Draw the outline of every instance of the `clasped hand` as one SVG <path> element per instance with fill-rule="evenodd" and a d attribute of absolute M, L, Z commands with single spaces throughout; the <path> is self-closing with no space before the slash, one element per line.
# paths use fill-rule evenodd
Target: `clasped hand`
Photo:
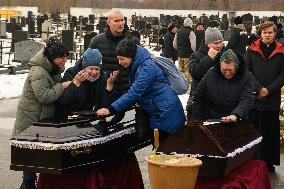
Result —
<path fill-rule="evenodd" d="M 237 121 L 237 116 L 235 115 L 228 115 L 230 116 L 226 116 L 221 118 L 221 122 L 226 123 L 233 122 Z"/>
<path fill-rule="evenodd" d="M 109 110 L 106 108 L 102 108 L 98 110 L 97 110 L 96 114 L 99 116 L 106 116 L 110 114 Z"/>

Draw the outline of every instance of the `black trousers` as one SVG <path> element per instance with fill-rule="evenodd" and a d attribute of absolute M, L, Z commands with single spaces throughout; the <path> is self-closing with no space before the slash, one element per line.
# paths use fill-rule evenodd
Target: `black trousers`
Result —
<path fill-rule="evenodd" d="M 251 110 L 249 114 L 249 120 L 253 123 L 255 127 L 261 135 L 262 135 L 263 139 L 261 143 L 256 150 L 255 159 L 263 160 L 269 165 L 280 165 L 280 128 L 279 111 L 267 111 Z"/>

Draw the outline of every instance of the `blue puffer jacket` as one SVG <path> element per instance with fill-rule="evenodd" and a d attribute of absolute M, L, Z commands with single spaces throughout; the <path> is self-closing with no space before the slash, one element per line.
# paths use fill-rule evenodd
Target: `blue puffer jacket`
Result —
<path fill-rule="evenodd" d="M 137 51 L 136 55 L 133 60 L 132 64 L 130 68 L 130 76 L 131 86 L 127 93 L 123 95 L 117 100 L 110 105 L 116 110 L 114 111 L 120 112 L 129 107 L 137 102 L 140 104 L 143 109 L 147 112 L 150 117 L 150 125 L 152 129 L 157 128 L 162 131 L 166 132 L 171 133 L 175 131 L 179 128 L 183 126 L 185 122 L 185 117 L 182 105 L 178 97 L 177 93 L 170 88 L 168 80 L 164 72 L 160 69 L 158 65 L 152 61 L 150 53 L 143 47 L 137 46 Z"/>

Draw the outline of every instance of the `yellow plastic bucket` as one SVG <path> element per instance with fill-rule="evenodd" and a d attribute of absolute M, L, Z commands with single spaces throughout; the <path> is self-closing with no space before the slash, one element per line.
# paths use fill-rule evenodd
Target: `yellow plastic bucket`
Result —
<path fill-rule="evenodd" d="M 148 171 L 150 180 L 151 188 L 154 189 L 194 189 L 196 182 L 197 177 L 199 168 L 202 164 L 201 160 L 191 157 L 180 156 L 172 155 L 158 155 L 157 154 L 158 158 L 156 158 L 155 159 L 153 155 L 145 157 L 145 159 L 148 163 Z"/>

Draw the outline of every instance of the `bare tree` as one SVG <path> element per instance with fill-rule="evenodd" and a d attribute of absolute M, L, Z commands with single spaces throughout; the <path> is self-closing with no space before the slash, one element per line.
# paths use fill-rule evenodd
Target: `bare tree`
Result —
<path fill-rule="evenodd" d="M 192 7 L 193 9 L 197 9 L 199 7 L 200 1 L 201 0 L 193 0 Z"/>

